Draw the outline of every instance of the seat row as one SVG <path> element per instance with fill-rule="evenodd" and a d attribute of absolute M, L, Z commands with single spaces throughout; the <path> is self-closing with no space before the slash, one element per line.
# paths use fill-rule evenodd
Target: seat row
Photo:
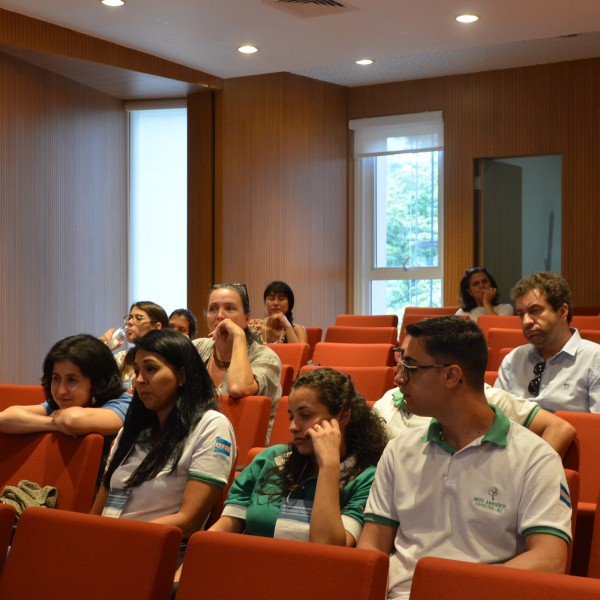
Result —
<path fill-rule="evenodd" d="M 181 543 L 181 530 L 173 526 L 129 520 L 115 519 L 56 510 L 30 508 L 25 510 L 18 524 L 0 580 L 0 599 L 32 600 L 44 597 L 66 600 L 106 600 L 169 600 Z M 245 600 L 274 600 L 284 596 L 288 600 L 304 600 L 308 593 L 314 599 L 349 598 L 385 598 L 389 560 L 381 552 L 225 533 L 199 532 L 190 537 L 177 596 L 178 600 L 237 597 L 242 589 Z M 0 504 L 0 557 L 5 558 L 14 518 L 14 509 Z"/>

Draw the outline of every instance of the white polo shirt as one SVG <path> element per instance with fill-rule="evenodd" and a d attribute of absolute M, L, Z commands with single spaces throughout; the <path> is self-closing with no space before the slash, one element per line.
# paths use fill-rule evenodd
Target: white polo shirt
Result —
<path fill-rule="evenodd" d="M 491 564 L 501 564 L 526 550 L 525 537 L 533 533 L 546 533 L 559 536 L 569 544 L 571 537 L 571 510 L 570 497 L 560 457 L 549 445 L 527 429 L 512 423 L 496 407 L 496 416 L 489 432 L 458 451 L 454 451 L 443 439 L 439 423 L 434 419 L 426 426 L 411 428 L 388 444 L 378 465 L 375 478 L 365 510 L 365 520 L 396 528 L 393 552 L 390 556 L 388 600 L 408 598 L 416 562 L 424 555 Z"/>
<path fill-rule="evenodd" d="M 430 424 L 431 418 L 414 415 L 408 411 L 399 388 L 395 388 L 385 393 L 383 397 L 374 404 L 373 409 L 384 419 L 390 439 L 402 434 L 408 427 L 419 427 Z M 540 408 L 538 404 L 529 400 L 519 398 L 499 388 L 493 388 L 486 384 L 484 390 L 488 403 L 497 405 L 509 419 L 527 428 Z"/>

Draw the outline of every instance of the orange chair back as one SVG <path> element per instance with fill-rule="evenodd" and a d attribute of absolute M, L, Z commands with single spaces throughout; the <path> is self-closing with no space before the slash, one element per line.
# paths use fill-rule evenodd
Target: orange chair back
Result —
<path fill-rule="evenodd" d="M 88 512 L 92 505 L 100 462 L 104 438 L 98 434 L 91 434 L 74 438 L 61 433 L 38 433 L 18 435 L 0 433 L 0 490 L 8 485 L 15 486 L 22 480 L 32 481 L 42 486 L 50 485 L 58 489 L 56 508 L 80 512 Z"/>
<path fill-rule="evenodd" d="M 579 329 L 580 336 L 584 339 L 586 339 L 600 344 L 600 329 L 596 330 L 588 329 Z"/>
<path fill-rule="evenodd" d="M 578 329 L 593 330 L 600 330 L 600 316 L 596 315 L 595 316 L 589 315 L 574 315 L 571 321 L 570 326 Z"/>
<path fill-rule="evenodd" d="M 318 327 L 305 327 L 307 334 L 307 342 L 309 345 L 309 360 L 311 359 L 314 351 L 314 349 L 317 343 L 321 342 L 322 338 L 322 328 Z"/>
<path fill-rule="evenodd" d="M 576 429 L 579 446 L 580 501 L 595 503 L 600 491 L 600 452 L 598 452 L 598 441 L 600 437 L 600 414 L 566 411 L 557 411 L 556 415 L 567 421 Z"/>
<path fill-rule="evenodd" d="M 393 327 L 362 327 L 340 326 L 331 326 L 326 331 L 325 338 L 325 342 L 342 343 L 386 343 L 396 345 L 398 335 L 397 328 Z"/>
<path fill-rule="evenodd" d="M 571 535 L 572 541 L 575 537 L 580 487 L 580 477 L 578 472 L 570 469 L 565 469 L 565 474 L 570 494 L 572 511 L 571 524 Z M 570 574 L 574 545 L 572 542 L 568 548 L 568 552 L 567 563 L 565 572 Z"/>
<path fill-rule="evenodd" d="M 366 327 L 398 327 L 398 315 L 361 315 L 341 314 L 336 317 L 335 325 L 338 326 Z"/>
<path fill-rule="evenodd" d="M 490 315 L 481 315 L 477 320 L 477 324 L 484 334 L 486 338 L 489 330 L 493 328 L 500 329 L 521 329 L 521 323 L 519 317 L 512 315 L 513 316 Z"/>
<path fill-rule="evenodd" d="M 230 421 L 233 427 L 236 438 L 237 452 L 237 460 L 243 459 L 251 447 L 264 446 L 268 427 L 272 402 L 270 398 L 265 396 L 247 396 L 235 399 L 228 396 L 220 396 L 220 410 Z"/>
<path fill-rule="evenodd" d="M 389 390 L 395 387 L 394 380 L 396 369 L 390 366 L 376 367 L 345 367 L 339 366 L 334 368 L 340 372 L 347 373 L 351 377 L 357 391 L 364 397 L 367 402 L 372 403 L 378 400 Z M 308 365 L 299 370 L 301 375 L 312 370 L 322 368 L 318 366 Z"/>
<path fill-rule="evenodd" d="M 460 307 L 458 306 L 432 307 L 421 307 L 407 306 L 404 310 L 404 314 L 418 314 L 425 315 L 425 318 L 429 318 L 437 316 L 449 316 L 453 315 L 457 312 Z"/>
<path fill-rule="evenodd" d="M 493 386 L 496 380 L 498 375 L 498 371 L 494 370 L 486 370 L 485 375 L 485 381 L 488 385 Z"/>
<path fill-rule="evenodd" d="M 410 600 L 430 600 L 434 598 L 442 597 L 446 600 L 480 600 L 484 598 L 492 598 L 496 600 L 524 600 L 535 597 L 556 600 L 598 600 L 600 596 L 600 582 L 592 579 L 538 571 L 499 567 L 495 565 L 467 562 L 435 557 L 423 557 L 417 564 L 412 583 Z"/>
<path fill-rule="evenodd" d="M 384 554 L 377 551 L 254 536 L 217 532 L 201 531 L 190 537 L 177 594 L 177 600 L 196 600 L 199 596 L 199 589 L 203 598 L 226 598 L 239 596 L 242 584 L 244 600 L 306 600 L 307 594 L 314 600 L 330 600 L 334 598 L 381 599 L 386 597 L 389 558 Z M 232 576 L 232 561 L 223 557 L 232 557 L 236 576 Z M 307 575 L 312 583 L 307 587 Z"/>
<path fill-rule="evenodd" d="M 587 572 L 587 576 L 591 578 L 600 579 L 600 492 L 596 504 L 593 526 L 593 531 L 590 548 L 589 557 L 589 562 Z"/>
<path fill-rule="evenodd" d="M 4 410 L 10 406 L 15 405 L 34 405 L 43 403 L 45 400 L 43 389 L 40 385 L 28 385 L 6 384 L 0 384 L 0 411 Z"/>
<path fill-rule="evenodd" d="M 288 343 L 284 344 L 262 344 L 272 349 L 278 356 L 283 364 L 287 364 L 292 366 L 296 374 L 299 371 L 300 367 L 306 364 L 309 360 L 310 346 L 306 343 Z"/>
<path fill-rule="evenodd" d="M 296 370 L 290 365 L 286 364 L 282 364 L 281 374 L 280 381 L 283 395 L 288 395 L 291 389 L 292 384 L 295 377 Z"/>
<path fill-rule="evenodd" d="M 487 343 L 489 352 L 488 363 L 488 370 L 498 370 L 504 357 L 511 350 L 517 347 L 528 343 L 522 332 L 522 328 L 514 329 L 502 329 L 493 327 L 488 330 L 487 335 Z"/>
<path fill-rule="evenodd" d="M 269 441 L 269 445 L 282 444 L 289 444 L 292 437 L 289 430 L 290 422 L 288 411 L 288 395 L 280 397 L 277 407 Z"/>
<path fill-rule="evenodd" d="M 0 503 L 0 576 L 3 571 L 8 550 L 13 532 L 16 514 L 16 510 L 12 505 Z"/>
<path fill-rule="evenodd" d="M 370 366 L 394 366 L 393 344 L 350 344 L 322 342 L 317 344 L 313 357 L 313 364 L 323 366 L 330 366 L 334 367 L 339 366 L 359 367 Z"/>
<path fill-rule="evenodd" d="M 22 513 L 0 583 L 0 597 L 24 600 L 37 600 L 41 597 L 65 599 L 110 600 L 153 600 L 170 597 L 182 534 L 180 528 L 161 524 L 38 508 L 28 508 Z"/>

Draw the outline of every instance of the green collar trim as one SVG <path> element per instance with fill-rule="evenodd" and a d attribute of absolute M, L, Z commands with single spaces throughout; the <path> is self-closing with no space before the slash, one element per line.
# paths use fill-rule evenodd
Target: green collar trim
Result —
<path fill-rule="evenodd" d="M 405 412 L 405 413 L 409 413 L 407 406 L 402 394 L 398 388 L 392 395 L 394 404 L 396 408 Z"/>
<path fill-rule="evenodd" d="M 489 431 L 481 438 L 481 443 L 488 442 L 501 446 L 506 446 L 508 442 L 507 437 L 510 426 L 510 420 L 501 411 L 496 405 L 488 404 L 495 411 L 495 418 Z M 431 442 L 436 444 L 451 454 L 453 454 L 457 451 L 445 441 L 440 423 L 433 417 L 427 432 L 422 438 L 423 442 Z"/>

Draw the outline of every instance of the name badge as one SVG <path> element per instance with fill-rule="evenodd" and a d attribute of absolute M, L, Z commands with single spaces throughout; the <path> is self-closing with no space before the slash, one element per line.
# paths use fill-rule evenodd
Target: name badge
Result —
<path fill-rule="evenodd" d="M 274 535 L 275 538 L 287 539 L 301 541 L 309 541 L 309 536 L 310 521 L 313 505 L 313 500 L 296 499 L 286 500 L 285 498 L 282 502 L 275 526 Z"/>

